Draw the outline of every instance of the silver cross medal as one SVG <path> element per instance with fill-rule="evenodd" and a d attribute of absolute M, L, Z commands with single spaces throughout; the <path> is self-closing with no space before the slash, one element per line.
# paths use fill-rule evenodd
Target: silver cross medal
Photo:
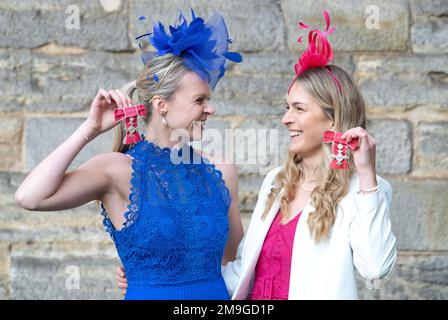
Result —
<path fill-rule="evenodd" d="M 336 159 L 337 163 L 338 166 L 342 166 L 342 161 L 344 160 L 348 160 L 349 158 L 349 154 L 348 156 L 349 150 L 349 148 L 346 148 L 346 153 L 348 153 L 344 156 L 342 153 L 343 145 L 344 144 L 338 143 L 337 148 L 338 148 L 338 152 L 337 155 L 332 155 L 331 157 L 332 159 Z"/>
<path fill-rule="evenodd" d="M 135 126 L 133 122 L 133 118 L 130 118 L 130 125 L 128 129 L 128 133 L 129 132 L 131 136 L 135 133 L 136 130 Z"/>

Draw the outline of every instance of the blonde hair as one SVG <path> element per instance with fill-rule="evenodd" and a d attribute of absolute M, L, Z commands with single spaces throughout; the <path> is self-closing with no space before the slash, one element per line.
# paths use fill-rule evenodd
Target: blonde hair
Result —
<path fill-rule="evenodd" d="M 140 73 L 136 81 L 128 83 L 120 89 L 132 99 L 134 92 L 137 91 L 138 103 L 144 103 L 148 115 L 144 118 L 144 123 L 147 124 L 151 116 L 153 107 L 151 102 L 153 97 L 156 95 L 167 101 L 171 99 L 177 88 L 178 83 L 181 79 L 188 71 L 180 57 L 170 54 L 166 54 L 162 56 L 157 56 L 150 60 L 143 70 Z M 122 143 L 124 136 L 124 128 L 125 124 L 123 120 L 115 128 L 112 152 L 124 152 L 129 150 L 129 146 Z"/>
<path fill-rule="evenodd" d="M 315 68 L 307 70 L 297 80 L 306 91 L 322 109 L 327 118 L 333 121 L 335 130 L 342 132 L 355 127 L 366 127 L 365 103 L 358 89 L 347 72 L 341 68 L 334 65 L 329 65 L 324 68 Z M 329 168 L 330 157 L 332 153 L 331 144 L 324 144 L 324 156 L 316 171 L 317 185 L 310 195 L 315 210 L 310 213 L 307 221 L 310 232 L 316 243 L 325 238 L 329 238 L 332 227 L 336 219 L 336 209 L 339 202 L 348 192 L 350 180 L 354 172 L 354 164 L 351 156 L 349 161 L 350 169 L 346 170 L 334 170 Z M 274 185 L 268 197 L 266 207 L 261 219 L 265 219 L 280 191 L 280 205 L 283 215 L 287 212 L 288 205 L 294 198 L 300 182 L 304 175 L 300 156 L 289 152 L 285 164 L 275 178 Z M 341 87 L 341 93 L 335 81 L 327 71 L 331 71 L 338 81 Z"/>

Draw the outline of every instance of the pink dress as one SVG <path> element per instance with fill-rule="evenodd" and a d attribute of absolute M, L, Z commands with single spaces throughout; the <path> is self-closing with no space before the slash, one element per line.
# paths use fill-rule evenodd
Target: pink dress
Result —
<path fill-rule="evenodd" d="M 256 266 L 254 284 L 252 292 L 249 298 L 251 300 L 288 300 L 288 295 L 290 278 L 291 262 L 294 237 L 296 228 L 301 212 L 298 213 L 294 218 L 284 225 L 280 223 L 281 219 L 281 214 L 279 210 L 270 228 L 266 237 Z"/>

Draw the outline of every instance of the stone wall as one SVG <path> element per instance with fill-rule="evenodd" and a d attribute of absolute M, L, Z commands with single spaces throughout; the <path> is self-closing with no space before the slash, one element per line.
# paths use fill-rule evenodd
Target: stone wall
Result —
<path fill-rule="evenodd" d="M 359 1 L 271 0 L 215 0 L 211 1 L 143 0 L 88 1 L 74 0 L 2 0 L 0 4 L 0 276 L 0 299 L 121 299 L 114 282 L 115 268 L 119 263 L 113 244 L 103 228 L 100 213 L 93 203 L 63 212 L 32 212 L 19 208 L 14 202 L 14 193 L 27 174 L 47 155 L 68 137 L 86 116 L 92 99 L 99 88 L 118 88 L 136 77 L 142 67 L 134 37 L 146 31 L 138 16 L 174 22 L 180 9 L 185 12 L 192 6 L 204 17 L 218 10 L 225 16 L 233 40 L 232 49 L 242 51 L 245 59 L 242 64 L 233 66 L 218 86 L 213 98 L 217 114 L 209 123 L 210 127 L 220 129 L 277 128 L 279 154 L 284 155 L 289 138 L 279 121 L 284 110 L 283 102 L 300 49 L 296 41 L 298 19 L 316 26 L 323 27 L 322 10 L 328 8 L 336 32 L 329 37 L 335 49 L 335 63 L 349 71 L 362 91 L 368 107 L 368 130 L 378 142 L 377 171 L 392 183 L 394 190 L 392 221 L 400 250 L 392 278 L 381 283 L 380 290 L 371 290 L 359 279 L 361 297 L 367 299 L 448 299 L 448 215 L 448 24 L 448 2 L 440 0 L 363 0 Z M 263 177 L 248 164 L 239 167 L 240 181 L 240 209 L 246 229 Z M 113 136 L 110 131 L 88 145 L 77 157 L 69 169 L 74 169 L 97 153 L 110 151 Z M 73 29 L 73 13 L 79 12 L 79 28 Z M 379 29 L 371 28 L 372 22 L 379 22 Z M 81 282 L 72 281 L 78 275 Z"/>

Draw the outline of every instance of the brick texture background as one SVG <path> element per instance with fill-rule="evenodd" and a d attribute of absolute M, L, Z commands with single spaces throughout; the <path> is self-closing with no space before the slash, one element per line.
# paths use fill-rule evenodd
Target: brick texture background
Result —
<path fill-rule="evenodd" d="M 119 263 L 113 244 L 103 228 L 100 212 L 93 203 L 61 212 L 32 212 L 19 208 L 14 202 L 14 193 L 27 174 L 47 155 L 66 139 L 86 117 L 91 101 L 99 88 L 118 88 L 136 77 L 142 67 L 134 37 L 146 31 L 138 19 L 141 15 L 173 24 L 180 10 L 186 12 L 193 6 L 202 17 L 217 11 L 225 16 L 233 42 L 232 49 L 241 51 L 246 59 L 242 64 L 233 66 L 217 87 L 213 98 L 216 114 L 208 126 L 219 129 L 279 128 L 278 153 L 284 155 L 289 138 L 280 123 L 284 97 L 293 74 L 293 66 L 299 54 L 296 38 L 297 20 L 303 20 L 314 26 L 323 27 L 322 10 L 327 7 L 337 31 L 329 37 L 335 49 L 335 63 L 349 71 L 362 91 L 368 107 L 368 130 L 378 142 L 377 171 L 392 183 L 394 190 L 392 221 L 399 248 L 397 264 L 391 279 L 381 283 L 381 290 L 371 290 L 359 279 L 360 294 L 363 299 L 448 299 L 448 293 L 448 115 L 448 2 L 440 0 L 353 0 L 341 1 L 291 0 L 215 0 L 211 1 L 143 0 L 86 1 L 76 0 L 1 0 L 0 8 L 0 299 L 121 299 L 114 281 L 116 267 Z M 263 177 L 248 165 L 240 168 L 240 209 L 246 229 Z M 113 136 L 110 131 L 91 143 L 77 157 L 69 169 L 74 169 L 97 153 L 110 151 Z M 368 9 L 372 5 L 379 10 L 379 29 L 367 28 Z M 70 29 L 65 25 L 74 5 L 79 11 L 80 29 Z M 80 274 L 80 289 L 72 289 L 69 282 L 71 266 L 75 266 Z"/>

